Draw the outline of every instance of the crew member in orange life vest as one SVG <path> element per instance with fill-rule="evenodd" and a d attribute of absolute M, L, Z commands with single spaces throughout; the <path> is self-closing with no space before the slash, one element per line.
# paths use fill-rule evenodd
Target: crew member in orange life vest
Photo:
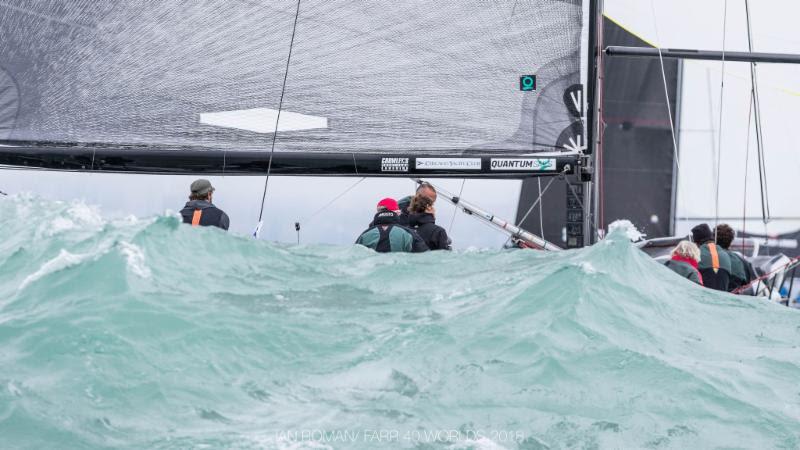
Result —
<path fill-rule="evenodd" d="M 731 263 L 729 254 L 716 244 L 714 235 L 708 224 L 704 223 L 691 228 L 693 240 L 700 248 L 701 257 L 698 268 L 702 276 L 704 286 L 717 290 L 728 291 L 731 269 Z"/>
<path fill-rule="evenodd" d="M 190 187 L 191 193 L 189 199 L 190 200 L 180 212 L 184 222 L 193 226 L 215 226 L 228 231 L 229 225 L 229 218 L 225 212 L 213 205 L 212 200 L 213 194 L 215 190 L 209 181 L 205 179 L 198 179 L 193 182 Z"/>

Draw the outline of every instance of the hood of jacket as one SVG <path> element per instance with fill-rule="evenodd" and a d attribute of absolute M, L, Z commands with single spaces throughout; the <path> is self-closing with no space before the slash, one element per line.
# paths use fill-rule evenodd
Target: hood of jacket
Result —
<path fill-rule="evenodd" d="M 391 211 L 383 211 L 377 213 L 374 217 L 373 221 L 373 225 L 377 225 L 398 224 L 398 215 Z"/>
<path fill-rule="evenodd" d="M 213 204 L 205 200 L 192 200 L 187 202 L 184 208 L 185 209 L 195 210 L 198 209 L 202 210 L 215 207 Z"/>

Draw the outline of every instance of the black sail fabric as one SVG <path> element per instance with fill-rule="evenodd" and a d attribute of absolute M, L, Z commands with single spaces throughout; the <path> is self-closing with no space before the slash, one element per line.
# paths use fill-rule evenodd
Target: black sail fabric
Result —
<path fill-rule="evenodd" d="M 397 1 L 301 0 L 275 151 L 309 152 L 462 153 L 467 151 L 517 153 L 563 150 L 564 130 L 582 132 L 565 101 L 565 91 L 584 82 L 580 65 L 585 58 L 585 5 L 580 1 L 540 0 L 501 1 L 467 0 L 456 2 Z M 275 125 L 297 4 L 294 0 L 168 0 L 164 1 L 28 0 L 0 1 L 0 139 L 194 146 L 222 150 L 269 150 Z M 537 75 L 535 92 L 521 91 L 520 76 Z"/>

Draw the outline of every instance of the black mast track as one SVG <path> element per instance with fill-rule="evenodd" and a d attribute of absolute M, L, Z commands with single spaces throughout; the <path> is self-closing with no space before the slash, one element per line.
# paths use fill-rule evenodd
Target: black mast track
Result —
<path fill-rule="evenodd" d="M 596 150 L 601 131 L 599 127 L 599 103 L 600 75 L 601 41 L 598 35 L 602 32 L 603 0 L 589 0 L 589 17 L 587 65 L 586 112 L 585 129 L 587 148 L 585 153 L 589 156 L 587 163 L 588 181 L 584 184 L 583 205 L 583 230 L 584 238 L 583 245 L 590 245 L 595 242 L 597 235 L 597 201 L 599 197 L 597 190 L 597 176 L 594 172 L 597 166 L 597 155 Z"/>
<path fill-rule="evenodd" d="M 196 148 L 74 143 L 52 143 L 24 141 L 0 141 L 0 167 L 14 169 L 39 169 L 61 171 L 178 175 L 262 175 L 267 173 L 270 157 L 269 151 L 227 151 Z M 274 152 L 270 173 L 277 175 L 300 176 L 357 176 L 406 178 L 410 175 L 435 178 L 468 178 L 513 179 L 576 173 L 580 160 L 578 153 L 506 154 L 479 155 L 434 153 L 420 154 L 383 153 L 379 154 L 349 153 Z"/>
<path fill-rule="evenodd" d="M 589 12 L 590 16 L 589 20 L 587 66 L 588 70 L 587 78 L 586 99 L 587 106 L 586 109 L 586 130 L 587 154 L 593 154 L 595 149 L 594 134 L 595 136 L 596 99 L 598 84 L 598 66 L 599 52 L 597 35 L 598 31 L 598 18 L 601 17 L 599 11 L 600 5 L 598 0 L 589 0 Z"/>
<path fill-rule="evenodd" d="M 765 53 L 761 52 L 741 52 L 701 50 L 687 49 L 660 49 L 660 55 L 658 48 L 631 47 L 615 46 L 609 46 L 603 51 L 610 56 L 643 57 L 655 57 L 686 59 L 724 61 L 767 63 L 800 64 L 800 54 Z"/>

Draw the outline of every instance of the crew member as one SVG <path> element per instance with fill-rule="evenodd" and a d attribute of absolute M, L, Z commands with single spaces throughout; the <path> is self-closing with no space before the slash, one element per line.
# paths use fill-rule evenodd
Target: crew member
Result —
<path fill-rule="evenodd" d="M 227 231 L 229 227 L 229 218 L 225 212 L 215 206 L 212 202 L 213 194 L 215 190 L 209 181 L 205 179 L 198 179 L 191 183 L 189 201 L 180 212 L 183 218 L 183 222 L 195 226 L 215 226 Z"/>
<path fill-rule="evenodd" d="M 700 261 L 698 265 L 705 286 L 716 290 L 727 291 L 729 283 L 731 270 L 731 262 L 730 257 L 727 252 L 720 248 L 715 242 L 714 235 L 707 223 L 703 223 L 692 228 L 693 242 L 699 246 L 701 254 Z"/>
<path fill-rule="evenodd" d="M 409 207 L 414 196 L 406 196 L 398 200 L 398 206 L 400 210 L 400 213 L 398 217 L 398 223 L 403 226 L 410 227 L 409 218 Z"/>
<path fill-rule="evenodd" d="M 398 224 L 406 227 L 410 227 L 409 222 L 409 213 L 408 209 L 414 196 L 413 195 L 403 197 L 397 201 L 399 207 Z M 422 193 L 421 194 L 431 198 L 434 204 L 437 198 L 437 193 L 431 184 L 426 182 L 421 182 L 417 188 L 415 195 Z M 371 222 L 369 225 L 371 227 L 375 224 Z"/>
<path fill-rule="evenodd" d="M 728 224 L 720 224 L 716 226 L 717 241 L 718 245 L 724 249 L 728 254 L 731 261 L 731 270 L 728 290 L 732 291 L 748 283 L 757 277 L 751 263 L 745 259 L 743 255 L 730 249 L 731 244 L 735 237 L 735 232 Z"/>
<path fill-rule="evenodd" d="M 355 243 L 368 247 L 378 252 L 423 252 L 429 250 L 424 241 L 416 232 L 398 224 L 400 209 L 396 200 L 389 198 L 384 198 L 377 204 L 377 212 L 374 217 L 372 225 L 359 236 Z"/>
<path fill-rule="evenodd" d="M 437 194 L 435 188 L 429 183 L 423 182 L 418 185 L 414 196 L 408 196 L 401 198 L 398 202 L 401 211 L 399 216 L 398 223 L 403 226 L 410 226 L 409 215 L 409 207 L 413 198 L 417 195 L 421 195 L 431 199 L 432 204 L 436 202 L 437 198 Z"/>
<path fill-rule="evenodd" d="M 689 241 L 684 240 L 680 242 L 671 253 L 671 258 L 664 265 L 683 277 L 703 286 L 703 279 L 698 269 L 698 264 L 701 257 L 701 252 L 697 245 Z"/>
<path fill-rule="evenodd" d="M 409 224 L 422 238 L 431 250 L 451 250 L 451 241 L 446 232 L 445 229 L 435 224 L 435 210 L 431 198 L 425 195 L 417 194 L 412 200 L 409 209 Z"/>

